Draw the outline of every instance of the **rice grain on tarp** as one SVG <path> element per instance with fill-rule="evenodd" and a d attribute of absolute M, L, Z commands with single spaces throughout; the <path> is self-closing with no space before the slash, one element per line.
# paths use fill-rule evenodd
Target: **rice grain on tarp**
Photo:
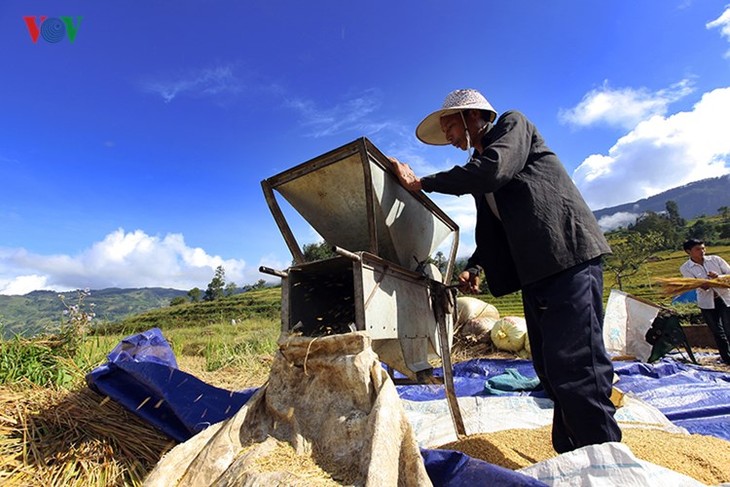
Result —
<path fill-rule="evenodd" d="M 730 442 L 711 436 L 692 434 L 672 433 L 657 429 L 635 428 L 624 428 L 622 442 L 628 446 L 637 458 L 656 464 L 691 477 L 705 484 L 714 485 L 730 481 Z M 519 469 L 558 456 L 551 446 L 551 426 L 535 429 L 515 429 L 472 435 L 457 441 L 442 445 L 441 449 L 456 450 L 478 459 L 513 470 Z"/>

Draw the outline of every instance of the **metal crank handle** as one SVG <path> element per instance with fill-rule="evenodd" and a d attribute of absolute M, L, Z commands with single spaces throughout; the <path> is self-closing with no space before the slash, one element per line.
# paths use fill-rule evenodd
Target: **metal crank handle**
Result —
<path fill-rule="evenodd" d="M 264 266 L 260 266 L 259 269 L 260 272 L 275 276 L 282 278 L 286 278 L 288 277 L 288 273 L 278 270 L 274 269 Z"/>

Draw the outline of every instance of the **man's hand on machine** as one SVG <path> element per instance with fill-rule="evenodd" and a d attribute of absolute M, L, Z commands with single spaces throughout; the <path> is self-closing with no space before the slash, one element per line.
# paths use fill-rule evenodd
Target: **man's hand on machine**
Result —
<path fill-rule="evenodd" d="M 459 274 L 458 278 L 459 282 L 459 290 L 467 294 L 479 294 L 479 289 L 480 280 L 478 274 L 471 273 L 466 270 Z"/>
<path fill-rule="evenodd" d="M 402 185 L 407 189 L 414 192 L 419 191 L 422 189 L 420 178 L 419 179 L 408 165 L 408 164 L 399 162 L 396 158 L 389 157 L 393 168 Z"/>

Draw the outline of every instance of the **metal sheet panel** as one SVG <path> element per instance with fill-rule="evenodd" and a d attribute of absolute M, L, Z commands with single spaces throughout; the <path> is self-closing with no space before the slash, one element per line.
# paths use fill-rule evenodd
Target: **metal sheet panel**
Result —
<path fill-rule="evenodd" d="M 401 186 L 390 168 L 390 162 L 365 139 L 361 139 L 268 179 L 272 188 L 282 195 L 297 212 L 329 243 L 353 252 L 368 251 L 411 270 L 431 256 L 450 235 L 457 239 L 458 227 L 423 194 L 410 193 Z"/>

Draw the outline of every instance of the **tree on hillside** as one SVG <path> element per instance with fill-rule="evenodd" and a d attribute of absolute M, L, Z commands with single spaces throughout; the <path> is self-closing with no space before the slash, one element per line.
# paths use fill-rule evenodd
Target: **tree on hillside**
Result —
<path fill-rule="evenodd" d="M 170 301 L 170 306 L 176 306 L 184 304 L 188 302 L 187 298 L 183 296 L 175 296 L 177 297 L 173 297 Z"/>
<path fill-rule="evenodd" d="M 437 251 L 434 257 L 429 257 L 426 262 L 435 265 L 436 267 L 442 275 L 446 272 L 446 269 L 448 264 L 448 260 L 445 255 L 441 251 Z"/>
<path fill-rule="evenodd" d="M 324 242 L 317 243 L 305 244 L 303 247 L 303 253 L 305 262 L 312 262 L 333 257 L 337 255 L 332 249 L 331 245 L 323 241 Z"/>
<path fill-rule="evenodd" d="M 723 206 L 717 209 L 718 212 L 721 216 L 724 223 L 730 223 L 730 207 L 726 206 Z"/>
<path fill-rule="evenodd" d="M 243 288 L 244 292 L 255 290 L 262 289 L 266 287 L 266 281 L 263 279 L 259 279 L 256 283 L 247 285 L 246 284 Z"/>
<path fill-rule="evenodd" d="M 199 302 L 201 299 L 202 292 L 198 287 L 194 287 L 187 292 L 187 296 L 188 296 L 191 302 Z"/>
<path fill-rule="evenodd" d="M 225 277 L 225 272 L 223 266 L 218 266 L 215 271 L 215 275 L 211 281 L 208 285 L 203 298 L 204 301 L 213 301 L 220 298 L 224 295 Z"/>
<path fill-rule="evenodd" d="M 645 263 L 653 253 L 661 247 L 664 238 L 660 234 L 653 232 L 648 232 L 644 234 L 637 232 L 629 231 L 623 239 L 611 243 L 612 254 L 605 257 L 604 262 L 605 269 L 613 274 L 615 279 L 615 283 L 619 290 L 622 290 L 625 280 L 639 272 L 641 265 Z"/>
<path fill-rule="evenodd" d="M 687 236 L 689 238 L 695 238 L 710 243 L 714 241 L 718 236 L 718 231 L 712 223 L 700 217 L 689 229 Z"/>
<path fill-rule="evenodd" d="M 678 230 L 685 226 L 686 222 L 680 215 L 678 205 L 674 200 L 670 200 L 666 202 L 665 207 L 667 213 L 667 217 L 670 222 Z"/>
<path fill-rule="evenodd" d="M 719 232 L 719 238 L 724 239 L 730 239 L 730 223 L 726 223 L 716 227 Z"/>
<path fill-rule="evenodd" d="M 230 282 L 226 284 L 225 289 L 225 296 L 231 296 L 235 294 L 237 290 L 237 286 L 235 282 Z"/>
<path fill-rule="evenodd" d="M 663 249 L 674 249 L 681 243 L 684 224 L 682 219 L 682 227 L 672 222 L 668 215 L 663 215 L 653 212 L 646 212 L 639 217 L 633 225 L 629 225 L 629 230 L 644 235 L 651 233 L 659 235 L 658 246 Z"/>

